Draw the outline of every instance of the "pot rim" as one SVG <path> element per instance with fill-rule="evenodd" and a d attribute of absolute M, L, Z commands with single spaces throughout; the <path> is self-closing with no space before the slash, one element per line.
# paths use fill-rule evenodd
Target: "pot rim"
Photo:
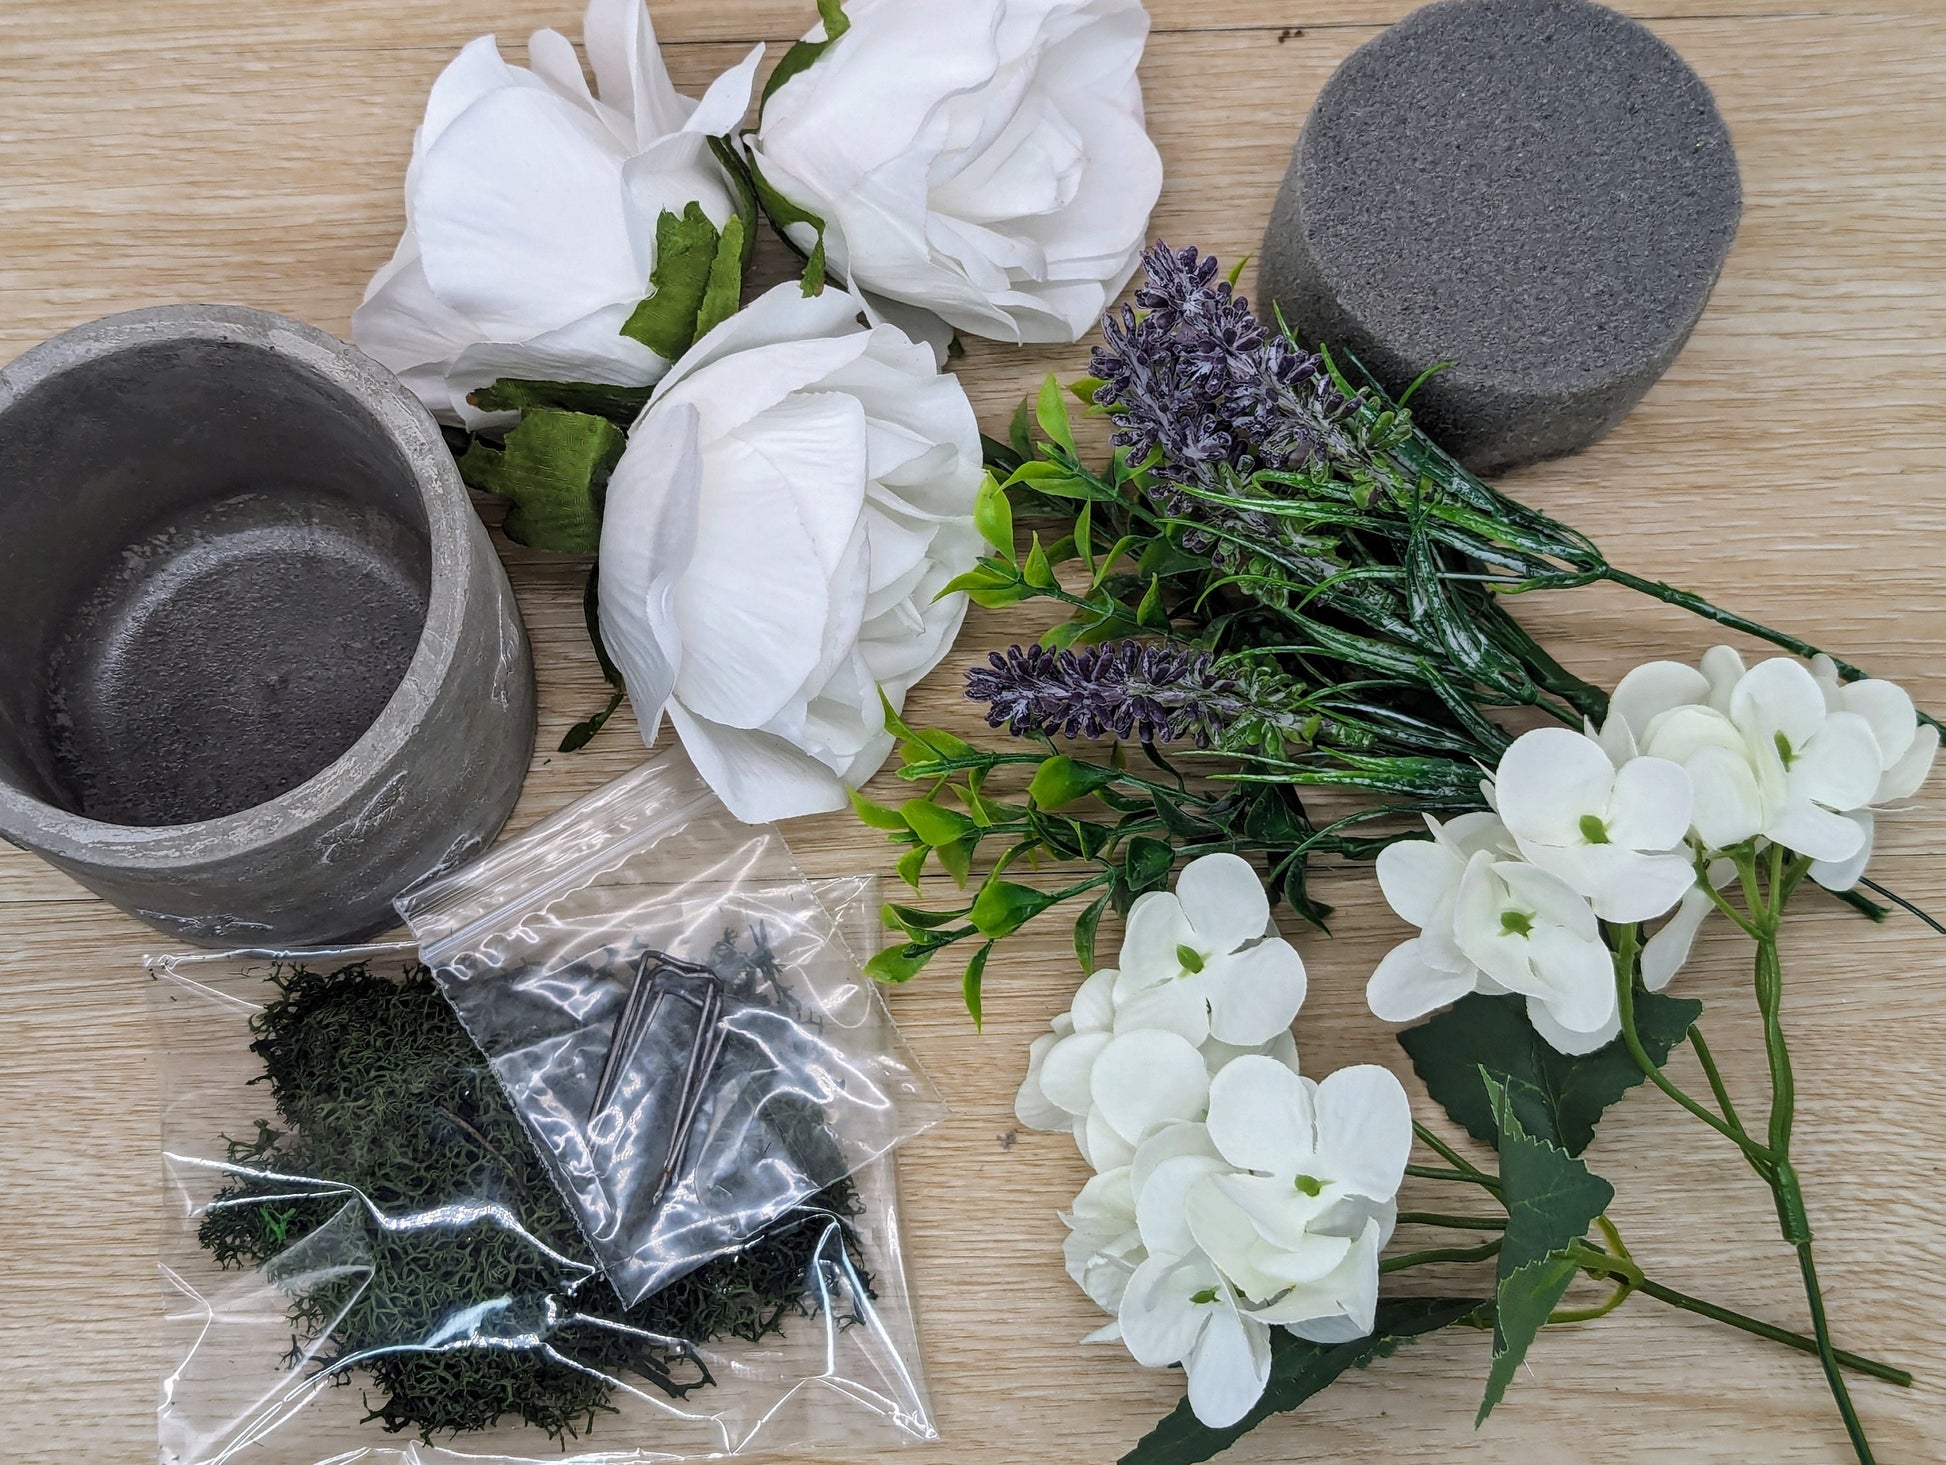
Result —
<path fill-rule="evenodd" d="M 355 403 L 391 441 L 412 476 L 428 528 L 429 568 L 426 613 L 411 662 L 382 710 L 349 749 L 306 781 L 270 800 L 209 820 L 174 825 L 130 826 L 96 820 L 50 805 L 0 780 L 0 821 L 34 841 L 35 852 L 88 867 L 175 872 L 275 846 L 298 831 L 339 815 L 353 817 L 386 795 L 371 786 L 371 772 L 392 766 L 447 681 L 456 655 L 465 608 L 465 572 L 474 562 L 470 538 L 479 525 L 470 499 L 434 419 L 396 377 L 359 350 L 306 323 L 259 309 L 231 305 L 185 304 L 144 308 L 104 317 L 48 339 L 0 369 L 0 414 L 44 383 L 129 350 L 179 341 L 229 342 L 269 351 L 320 377 Z"/>

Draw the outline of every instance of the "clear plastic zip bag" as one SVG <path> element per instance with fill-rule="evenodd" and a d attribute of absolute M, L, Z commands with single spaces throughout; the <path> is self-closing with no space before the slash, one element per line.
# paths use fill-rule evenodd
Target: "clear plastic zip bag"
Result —
<path fill-rule="evenodd" d="M 939 1096 L 900 1038 L 879 992 L 775 828 L 738 823 L 678 750 L 660 756 L 462 869 L 411 890 L 397 902 L 422 956 L 526 1124 L 610 1283 L 628 1304 L 646 1298 L 944 1116 Z"/>
<path fill-rule="evenodd" d="M 828 1447 L 865 1448 L 934 1438 L 901 1244 L 894 1161 L 886 1155 L 803 1200 L 750 1239 L 631 1307 L 610 1288 L 513 1106 L 409 945 L 314 952 L 199 955 L 151 961 L 165 1088 L 163 1135 L 169 1213 L 162 1262 L 169 1371 L 162 1384 L 159 1424 L 162 1465 L 249 1460 L 271 1465 L 501 1465 L 545 1461 L 605 1465 Z M 865 949 L 873 938 L 875 881 L 845 880 L 816 885 Z"/>

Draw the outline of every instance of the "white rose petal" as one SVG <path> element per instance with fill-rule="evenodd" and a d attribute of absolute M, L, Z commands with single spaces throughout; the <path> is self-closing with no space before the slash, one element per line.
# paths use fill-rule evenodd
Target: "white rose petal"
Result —
<path fill-rule="evenodd" d="M 910 687 L 943 657 L 965 614 L 965 598 L 938 593 L 979 557 L 971 513 L 981 476 L 977 425 L 958 382 L 938 376 L 927 353 L 890 326 L 867 326 L 857 299 L 833 288 L 810 298 L 786 284 L 769 292 L 706 335 L 670 370 L 636 427 L 610 482 L 602 535 L 601 625 L 650 742 L 666 710 L 697 767 L 734 814 L 751 823 L 833 810 L 882 764 L 895 742 L 884 726 L 881 693 L 898 709 Z"/>
<path fill-rule="evenodd" d="M 951 5 L 918 6 L 901 0 L 849 0 L 849 28 L 768 98 L 749 146 L 752 163 L 771 190 L 821 221 L 831 270 L 902 323 L 921 312 L 965 332 L 1016 342 L 1068 342 L 1087 332 L 1134 271 L 1161 183 L 1161 161 L 1145 131 L 1137 69 L 1149 23 L 1139 0 L 959 0 Z M 788 231 L 799 248 L 811 249 L 816 231 L 798 224 Z M 821 23 L 808 39 L 825 39 Z"/>
<path fill-rule="evenodd" d="M 491 36 L 469 43 L 434 83 L 415 142 L 405 190 L 406 228 L 392 260 L 374 277 L 351 323 L 356 344 L 396 372 L 440 420 L 479 429 L 506 427 L 511 415 L 482 413 L 467 402 L 468 393 L 501 377 L 647 387 L 662 377 L 671 363 L 619 331 L 650 289 L 659 214 L 696 204 L 719 230 L 736 210 L 733 185 L 709 150 L 707 138 L 734 129 L 747 109 L 762 46 L 756 47 L 698 103 L 672 89 L 642 0 L 590 0 L 583 31 L 601 95 L 590 91 L 571 43 L 553 31 L 539 31 L 527 44 L 531 69 L 506 64 Z"/>

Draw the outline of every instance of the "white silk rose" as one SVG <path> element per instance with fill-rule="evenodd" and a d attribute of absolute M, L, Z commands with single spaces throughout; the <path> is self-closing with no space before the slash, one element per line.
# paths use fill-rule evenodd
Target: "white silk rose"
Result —
<path fill-rule="evenodd" d="M 965 615 L 965 596 L 939 594 L 982 553 L 971 510 L 983 476 L 978 426 L 960 383 L 937 371 L 930 351 L 890 325 L 867 325 L 857 298 L 834 288 L 806 298 L 794 282 L 774 288 L 700 339 L 669 372 L 634 428 L 608 486 L 599 557 L 600 630 L 652 745 L 665 711 L 704 778 L 738 818 L 755 823 L 838 809 L 892 750 L 879 694 L 899 709 L 909 688 L 944 657 Z"/>
<path fill-rule="evenodd" d="M 591 92 L 572 44 L 553 30 L 538 31 L 527 43 L 531 70 L 504 62 L 491 35 L 468 44 L 434 83 L 404 185 L 407 226 L 392 260 L 377 273 L 351 322 L 355 344 L 398 374 L 438 419 L 471 427 L 505 426 L 512 416 L 481 413 L 467 402 L 467 394 L 502 377 L 649 386 L 668 370 L 669 360 L 621 331 L 650 289 L 660 217 L 696 205 L 719 231 L 736 210 L 733 184 L 711 152 L 708 138 L 732 132 L 747 111 L 761 44 L 696 102 L 673 89 L 642 0 L 590 0 L 584 20 L 584 43 L 600 95 Z"/>
<path fill-rule="evenodd" d="M 929 337 L 945 335 L 913 320 L 922 311 L 963 332 L 1010 342 L 1073 342 L 1092 327 L 1134 271 L 1163 178 L 1160 157 L 1145 131 L 1138 67 L 1150 24 L 1139 0 L 957 0 L 951 4 L 852 0 L 841 9 L 829 3 L 799 54 L 825 42 L 813 62 L 768 93 L 748 150 L 763 186 L 790 211 L 771 210 L 796 245 L 812 252 L 821 234 L 830 269 L 879 307 Z M 790 210 L 817 222 L 792 222 Z"/>

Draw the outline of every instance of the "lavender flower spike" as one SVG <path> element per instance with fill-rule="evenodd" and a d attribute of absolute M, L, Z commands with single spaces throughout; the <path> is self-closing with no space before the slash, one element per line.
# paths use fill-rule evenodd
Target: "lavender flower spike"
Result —
<path fill-rule="evenodd" d="M 1034 734 L 1090 739 L 1111 736 L 1163 744 L 1190 738 L 1203 747 L 1217 740 L 1229 722 L 1226 713 L 1243 695 L 1242 682 L 1218 668 L 1212 654 L 1185 647 L 1129 641 L 1075 651 L 1016 647 L 990 655 L 988 667 L 975 667 L 967 676 L 968 698 L 987 703 L 989 726 L 1007 726 L 1015 736 Z"/>

